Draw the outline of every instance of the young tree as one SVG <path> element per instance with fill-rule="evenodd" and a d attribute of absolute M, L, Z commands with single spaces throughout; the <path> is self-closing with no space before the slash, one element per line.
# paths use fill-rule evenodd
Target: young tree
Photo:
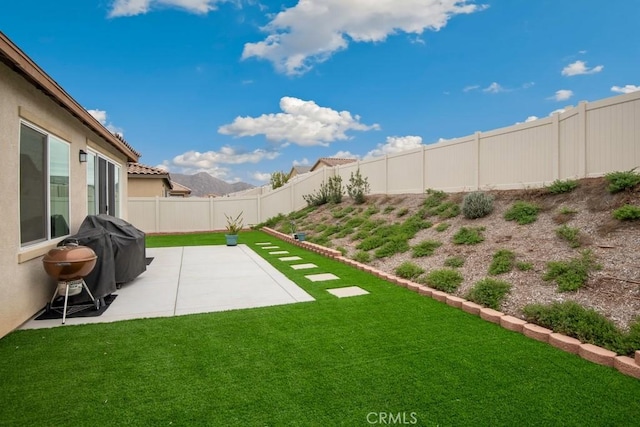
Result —
<path fill-rule="evenodd" d="M 283 185 L 287 183 L 289 179 L 289 175 L 288 175 L 281 171 L 276 171 L 271 174 L 270 181 L 272 188 L 272 189 L 276 189 L 283 186 Z"/>
<path fill-rule="evenodd" d="M 354 201 L 357 204 L 361 204 L 365 202 L 366 198 L 366 194 L 369 194 L 370 188 L 367 177 L 362 177 L 358 168 L 355 174 L 352 172 L 349 180 L 349 184 L 347 184 L 347 191 L 349 195 Z"/>

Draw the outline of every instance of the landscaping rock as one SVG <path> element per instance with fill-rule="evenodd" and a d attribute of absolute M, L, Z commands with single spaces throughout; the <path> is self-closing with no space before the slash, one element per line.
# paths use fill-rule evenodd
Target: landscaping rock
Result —
<path fill-rule="evenodd" d="M 504 328 L 513 331 L 521 333 L 523 329 L 523 327 L 527 322 L 523 320 L 509 315 L 505 315 L 500 318 L 500 325 Z"/>
<path fill-rule="evenodd" d="M 578 354 L 583 358 L 592 362 L 606 366 L 614 367 L 614 361 L 616 357 L 616 353 L 612 351 L 596 346 L 592 344 L 581 344 Z"/>
<path fill-rule="evenodd" d="M 493 309 L 484 307 L 485 308 L 481 308 L 480 313 L 480 317 L 483 319 L 493 323 L 500 324 L 500 318 L 504 316 L 504 313 L 501 312 Z"/>
<path fill-rule="evenodd" d="M 632 376 L 632 377 L 640 379 L 640 366 L 636 363 L 634 359 L 629 357 L 623 356 L 617 356 L 614 360 L 614 366 L 617 370 L 626 375 Z"/>
<path fill-rule="evenodd" d="M 549 336 L 554 332 L 551 330 L 534 324 L 528 323 L 523 326 L 523 334 L 528 337 L 543 342 L 549 342 Z"/>
<path fill-rule="evenodd" d="M 580 348 L 581 342 L 577 339 L 561 334 L 553 333 L 549 335 L 548 340 L 549 344 L 564 351 L 566 351 L 574 354 L 578 354 Z"/>

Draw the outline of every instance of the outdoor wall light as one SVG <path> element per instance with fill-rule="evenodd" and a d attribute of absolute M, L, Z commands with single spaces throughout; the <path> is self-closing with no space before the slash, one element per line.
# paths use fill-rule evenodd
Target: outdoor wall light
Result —
<path fill-rule="evenodd" d="M 79 161 L 80 163 L 84 163 L 87 162 L 87 152 L 81 149 L 79 152 Z"/>

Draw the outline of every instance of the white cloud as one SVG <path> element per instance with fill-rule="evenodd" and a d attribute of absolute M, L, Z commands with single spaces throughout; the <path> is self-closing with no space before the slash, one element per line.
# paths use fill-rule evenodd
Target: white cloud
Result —
<path fill-rule="evenodd" d="M 271 174 L 267 173 L 258 172 L 254 172 L 250 174 L 250 177 L 256 181 L 263 182 L 270 182 L 271 176 Z"/>
<path fill-rule="evenodd" d="M 413 136 L 393 137 L 387 137 L 385 144 L 378 144 L 376 148 L 368 152 L 364 157 L 365 159 L 382 156 L 388 154 L 392 154 L 416 148 L 422 146 L 422 138 L 419 136 Z"/>
<path fill-rule="evenodd" d="M 349 111 L 338 111 L 328 108 L 318 106 L 314 101 L 306 101 L 291 97 L 283 97 L 280 101 L 280 107 L 283 112 L 274 114 L 264 114 L 258 117 L 236 117 L 232 123 L 219 127 L 218 133 L 240 137 L 263 135 L 270 141 L 281 143 L 292 143 L 302 146 L 327 146 L 333 141 L 351 139 L 345 133 L 351 130 L 364 131 L 380 129 L 378 124 L 368 125 L 360 123 L 360 117 L 351 115 Z"/>
<path fill-rule="evenodd" d="M 173 7 L 186 10 L 188 12 L 199 14 L 205 14 L 212 10 L 216 10 L 216 4 L 225 0 L 114 0 L 111 9 L 109 13 L 109 17 L 133 16 L 147 13 L 152 9 L 164 7 Z"/>
<path fill-rule="evenodd" d="M 310 163 L 311 162 L 307 159 L 309 158 L 303 158 L 302 160 L 298 161 L 299 160 L 294 160 L 293 162 L 293 166 L 308 166 Z"/>
<path fill-rule="evenodd" d="M 350 151 L 346 151 L 342 150 L 337 152 L 333 155 L 329 157 L 335 158 L 350 159 L 359 159 L 360 157 L 359 155 L 351 153 Z"/>
<path fill-rule="evenodd" d="M 563 113 L 568 109 L 564 108 L 559 108 L 561 109 L 552 110 L 554 111 L 550 112 L 549 116 L 551 116 L 557 113 Z"/>
<path fill-rule="evenodd" d="M 536 116 L 529 116 L 525 121 L 525 123 L 534 121 L 540 119 Z"/>
<path fill-rule="evenodd" d="M 561 74 L 564 76 L 571 76 L 589 74 L 594 74 L 600 72 L 604 69 L 604 65 L 599 65 L 592 68 L 587 67 L 586 62 L 578 60 L 570 64 L 563 68 Z"/>
<path fill-rule="evenodd" d="M 553 99 L 557 101 L 564 101 L 569 99 L 574 95 L 573 91 L 569 90 L 557 90 L 554 95 L 548 99 Z"/>
<path fill-rule="evenodd" d="M 207 172 L 216 177 L 223 179 L 228 177 L 229 168 L 220 166 L 220 165 L 233 164 L 257 163 L 263 160 L 272 160 L 279 156 L 280 152 L 257 149 L 249 152 L 238 150 L 229 146 L 222 146 L 219 151 L 210 151 L 202 153 L 195 151 L 189 151 L 174 157 L 171 161 L 163 161 L 164 168 L 183 173 L 191 174 L 201 172 Z"/>
<path fill-rule="evenodd" d="M 123 136 L 123 129 L 114 125 L 113 123 L 108 123 L 107 112 L 103 110 L 91 109 L 86 110 L 90 114 L 111 132 L 111 133 Z"/>
<path fill-rule="evenodd" d="M 524 89 L 528 89 L 534 86 L 535 84 L 535 82 L 527 82 L 522 85 L 523 90 Z"/>
<path fill-rule="evenodd" d="M 269 34 L 263 41 L 245 44 L 242 59 L 254 57 L 271 61 L 277 70 L 288 75 L 298 75 L 307 72 L 316 64 L 325 61 L 335 52 L 346 49 L 350 41 L 357 42 L 383 42 L 388 36 L 402 32 L 419 37 L 426 30 L 437 31 L 445 27 L 450 18 L 459 14 L 470 14 L 484 9 L 488 6 L 471 4 L 470 0 L 404 0 L 400 2 L 391 0 L 368 1 L 320 0 L 300 0 L 297 4 L 278 13 L 262 30 Z"/>
<path fill-rule="evenodd" d="M 611 91 L 613 92 L 626 94 L 634 92 L 640 91 L 640 86 L 632 85 L 626 85 L 622 87 L 619 86 L 615 86 L 611 87 Z"/>
<path fill-rule="evenodd" d="M 463 88 L 463 92 L 467 92 L 479 89 L 481 87 L 478 85 L 470 85 Z"/>
<path fill-rule="evenodd" d="M 497 93 L 504 92 L 507 90 L 506 89 L 496 82 L 492 82 L 489 86 L 483 89 L 482 88 L 483 92 L 492 93 Z"/>

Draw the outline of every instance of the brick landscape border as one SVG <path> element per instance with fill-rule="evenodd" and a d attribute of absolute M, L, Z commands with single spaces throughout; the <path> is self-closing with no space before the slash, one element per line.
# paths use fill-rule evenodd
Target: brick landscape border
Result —
<path fill-rule="evenodd" d="M 556 333 L 551 330 L 526 321 L 480 305 L 464 299 L 394 275 L 377 269 L 369 265 L 361 263 L 346 257 L 339 251 L 309 242 L 296 239 L 291 235 L 282 233 L 264 226 L 261 230 L 275 237 L 311 251 L 315 252 L 374 275 L 397 285 L 444 303 L 453 307 L 461 309 L 470 314 L 478 316 L 485 320 L 499 325 L 508 330 L 520 333 L 530 338 L 547 343 L 561 350 L 578 355 L 582 358 L 591 362 L 611 367 L 626 375 L 640 379 L 640 350 L 635 352 L 635 358 L 624 356 L 619 356 L 614 352 L 591 344 L 585 343 L 571 337 Z"/>

